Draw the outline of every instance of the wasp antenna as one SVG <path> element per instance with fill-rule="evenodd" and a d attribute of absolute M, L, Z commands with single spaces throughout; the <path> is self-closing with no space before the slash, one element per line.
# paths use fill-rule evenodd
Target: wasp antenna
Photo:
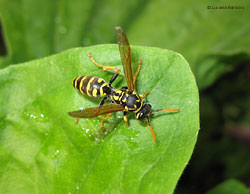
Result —
<path fill-rule="evenodd" d="M 153 140 L 155 143 L 156 138 L 155 134 L 151 125 L 150 124 L 150 117 L 149 116 L 145 117 L 147 118 L 147 122 L 149 127 L 152 134 Z"/>
<path fill-rule="evenodd" d="M 155 110 L 150 113 L 152 114 L 163 111 L 172 112 L 176 112 L 180 110 L 178 109 L 157 109 L 159 110 Z"/>

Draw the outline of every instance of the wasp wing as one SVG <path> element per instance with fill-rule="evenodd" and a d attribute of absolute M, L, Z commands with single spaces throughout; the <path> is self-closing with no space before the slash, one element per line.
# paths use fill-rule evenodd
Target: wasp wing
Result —
<path fill-rule="evenodd" d="M 129 91 L 133 91 L 135 88 L 134 84 L 133 83 L 133 79 L 131 63 L 131 51 L 128 40 L 126 35 L 123 31 L 121 27 L 116 27 L 116 33 L 119 46 L 120 54 L 125 76 L 128 88 Z"/>
<path fill-rule="evenodd" d="M 69 115 L 73 117 L 80 118 L 90 118 L 97 117 L 97 116 L 105 114 L 114 112 L 121 111 L 124 109 L 122 105 L 114 104 L 111 104 L 102 106 L 99 107 L 89 108 L 81 110 L 74 111 L 72 112 L 68 112 Z"/>

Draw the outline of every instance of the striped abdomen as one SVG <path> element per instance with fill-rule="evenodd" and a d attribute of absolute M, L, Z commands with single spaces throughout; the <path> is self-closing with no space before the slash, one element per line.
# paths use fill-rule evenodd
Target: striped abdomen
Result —
<path fill-rule="evenodd" d="M 72 83 L 74 88 L 75 88 L 80 91 L 80 92 L 92 97 L 97 97 L 106 96 L 110 94 L 111 93 L 111 89 L 109 85 L 101 78 L 96 77 L 92 76 L 81 76 L 76 78 L 75 78 Z"/>

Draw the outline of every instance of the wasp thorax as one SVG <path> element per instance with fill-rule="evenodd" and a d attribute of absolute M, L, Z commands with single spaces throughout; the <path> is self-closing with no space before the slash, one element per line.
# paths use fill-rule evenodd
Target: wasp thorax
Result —
<path fill-rule="evenodd" d="M 136 114 L 136 118 L 139 120 L 144 120 L 147 115 L 150 114 L 151 110 L 151 105 L 147 103 L 145 103 L 142 107 Z"/>

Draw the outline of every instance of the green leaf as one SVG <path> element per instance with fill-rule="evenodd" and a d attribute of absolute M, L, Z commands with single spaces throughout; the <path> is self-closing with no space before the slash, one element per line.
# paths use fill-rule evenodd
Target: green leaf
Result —
<path fill-rule="evenodd" d="M 133 113 L 128 115 L 130 126 L 126 127 L 121 112 L 116 113 L 113 117 L 105 122 L 104 127 L 107 133 L 101 134 L 100 129 L 100 117 L 92 119 L 81 119 L 76 126 L 73 118 L 68 116 L 67 112 L 83 108 L 97 106 L 100 99 L 87 97 L 80 94 L 72 87 L 72 80 L 78 75 L 91 75 L 101 77 L 108 81 L 114 72 L 104 72 L 90 61 L 86 54 L 90 52 L 97 62 L 103 65 L 122 67 L 117 45 L 102 45 L 93 47 L 71 49 L 56 55 L 6 68 L 0 71 L 0 119 L 0 189 L 2 193 L 173 193 L 178 180 L 192 153 L 197 137 L 199 126 L 199 112 L 198 91 L 194 78 L 187 62 L 181 55 L 171 51 L 155 48 L 132 46 L 132 54 L 133 68 L 136 69 L 139 59 L 143 60 L 142 68 L 137 80 L 137 91 L 141 94 L 150 90 L 147 100 L 154 109 L 167 108 L 180 108 L 178 113 L 168 113 L 164 112 L 156 114 L 151 118 L 152 125 L 156 134 L 156 142 L 152 142 L 152 137 L 147 124 L 136 120 Z M 126 85 L 122 72 L 113 86 L 118 87 Z"/>
<path fill-rule="evenodd" d="M 250 194 L 250 190 L 249 188 L 245 188 L 247 187 L 239 181 L 233 179 L 229 179 L 221 183 L 220 184 L 213 188 L 208 192 L 205 194 Z"/>
<path fill-rule="evenodd" d="M 238 58 L 239 55 L 247 54 L 249 61 L 250 49 L 250 25 L 249 21 L 250 15 L 249 9 L 250 1 L 219 0 L 210 0 L 198 1 L 194 0 L 185 2 L 181 1 L 162 1 L 150 1 L 140 15 L 131 25 L 127 32 L 127 34 L 133 44 L 154 46 L 171 49 L 181 53 L 189 61 L 196 78 L 198 84 L 201 89 L 206 87 L 213 83 L 220 75 L 230 70 L 233 64 L 229 60 L 235 57 L 234 62 L 239 63 L 245 60 L 245 58 Z M 244 9 L 208 9 L 207 6 L 240 6 Z M 225 63 L 225 58 L 229 58 L 227 60 L 229 63 Z"/>
<path fill-rule="evenodd" d="M 79 0 L 71 1 L 66 0 L 54 1 L 44 0 L 46 1 L 19 0 L 11 1 L 5 0 L 1 0 L 0 13 L 4 30 L 4 36 L 6 40 L 8 51 L 8 60 L 4 62 L 0 62 L 0 67 L 5 67 L 12 63 L 18 63 L 37 58 L 46 56 L 73 47 L 115 42 L 115 38 L 114 26 L 122 26 L 133 44 L 149 46 L 154 46 L 174 50 L 180 53 L 189 61 L 198 83 L 200 89 L 204 88 L 212 84 L 218 77 L 234 68 L 234 65 L 243 61 L 249 60 L 250 46 L 250 27 L 249 23 L 250 13 L 248 9 L 250 5 L 250 1 L 242 0 L 238 1 L 228 0 L 210 0 L 198 1 L 194 0 L 185 2 L 181 1 L 165 1 L 157 0 L 153 1 L 141 0 L 135 1 L 131 0 L 123 1 L 108 0 L 98 1 L 83 1 Z M 218 10 L 206 8 L 209 6 L 240 6 L 244 9 L 223 9 Z"/>
<path fill-rule="evenodd" d="M 24 0 L 26 1 L 18 0 L 9 2 L 8 0 L 0 0 L 0 21 L 3 25 L 4 36 L 8 52 L 5 62 L 0 60 L 0 68 L 4 68 L 10 64 L 20 63 L 21 62 L 46 56 L 74 47 L 93 44 L 108 43 L 115 42 L 115 34 L 114 27 L 121 24 L 127 17 L 127 11 L 138 13 L 135 11 L 143 1 L 137 1 L 129 0 L 125 1 L 105 0 L 100 2 L 76 0 L 72 1 L 64 0 L 54 1 L 46 0 L 42 1 Z M 134 17 L 135 14 L 130 14 L 130 17 Z"/>
<path fill-rule="evenodd" d="M 84 28 L 83 27 L 86 23 L 91 9 L 93 5 L 93 1 L 87 1 L 75 0 L 74 3 L 62 0 L 61 2 L 47 0 L 41 1 L 35 1 L 29 0 L 23 1 L 19 0 L 11 1 L 1 0 L 0 13 L 4 30 L 4 36 L 6 40 L 8 51 L 7 61 L 2 64 L 2 68 L 12 63 L 18 63 L 37 58 L 43 57 L 68 48 L 82 45 L 83 33 Z"/>

